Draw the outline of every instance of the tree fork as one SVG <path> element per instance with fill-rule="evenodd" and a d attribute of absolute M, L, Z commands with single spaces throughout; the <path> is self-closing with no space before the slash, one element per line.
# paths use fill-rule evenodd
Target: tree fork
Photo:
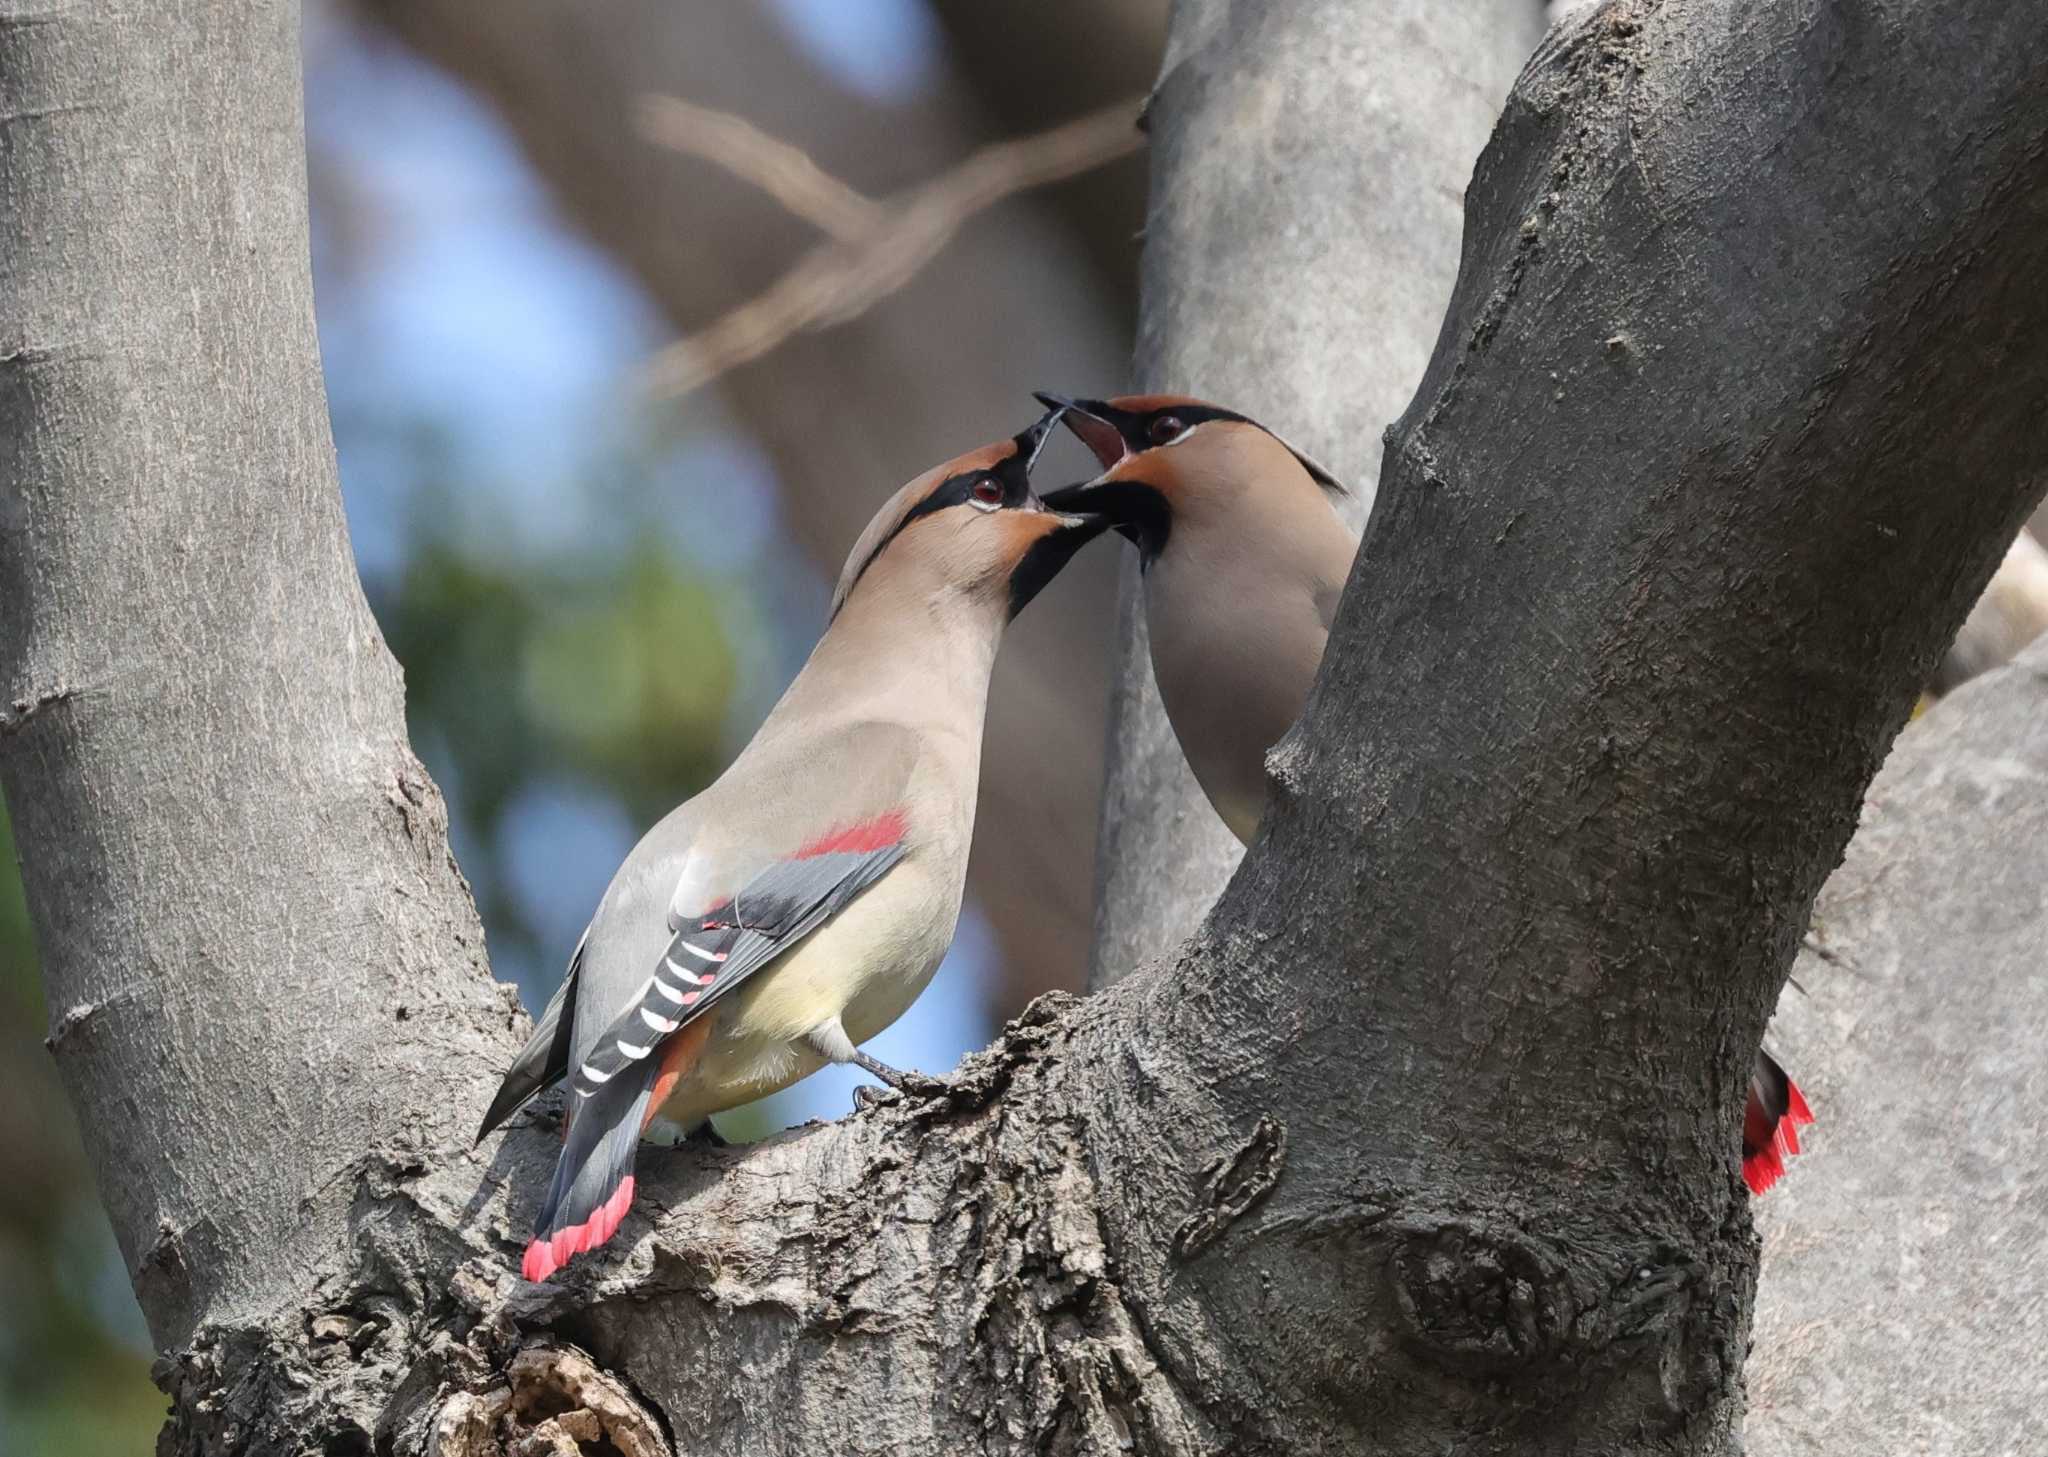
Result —
<path fill-rule="evenodd" d="M 1210 918 L 1172 962 L 1088 1001 L 1043 1003 L 934 1098 L 652 1168 L 620 1241 L 556 1285 L 522 1286 L 511 1266 L 554 1140 L 544 1109 L 473 1153 L 467 1135 L 523 1025 L 508 991 L 490 983 L 436 793 L 404 746 L 398 679 L 356 589 L 339 511 L 307 287 L 294 10 L 257 3 L 0 19 L 0 76 L 16 105 L 1 152 L 0 441 L 1 702 L 71 691 L 0 738 L 52 1008 L 84 1009 L 55 1047 L 176 1403 L 166 1451 L 445 1450 L 553 1420 L 566 1439 L 740 1450 L 1254 1450 L 1733 1452 L 1755 1259 L 1733 1139 L 1745 1069 L 1819 887 L 1916 689 L 2040 487 L 2048 361 L 2048 31 L 2009 3 L 1623 4 L 1556 31 L 1524 72 L 1473 183 L 1463 270 L 1434 360 L 1390 443 L 1381 499 L 1306 719 L 1276 757 L 1276 809 Z M 569 1339 L 603 1369 L 520 1352 Z M 535 1382 L 585 1393 L 546 1415 Z"/>

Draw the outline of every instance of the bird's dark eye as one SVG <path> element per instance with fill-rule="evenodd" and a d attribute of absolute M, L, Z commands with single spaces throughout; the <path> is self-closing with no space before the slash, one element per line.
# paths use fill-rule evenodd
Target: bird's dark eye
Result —
<path fill-rule="evenodd" d="M 985 508 L 992 508 L 1001 504 L 1005 496 L 1005 488 L 994 476 L 983 476 L 975 481 L 970 488 L 970 496 L 974 503 Z"/>
<path fill-rule="evenodd" d="M 1150 424 L 1148 433 L 1152 442 L 1157 445 L 1165 444 L 1181 435 L 1187 427 L 1182 418 L 1171 413 L 1155 417 Z"/>

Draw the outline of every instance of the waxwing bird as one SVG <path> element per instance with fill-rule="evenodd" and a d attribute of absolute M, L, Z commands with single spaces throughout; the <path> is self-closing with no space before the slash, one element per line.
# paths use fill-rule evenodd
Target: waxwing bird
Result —
<path fill-rule="evenodd" d="M 653 826 L 611 881 L 556 993 L 484 1118 L 481 1139 L 547 1085 L 570 1082 L 561 1154 L 521 1268 L 535 1282 L 612 1236 L 633 1197 L 636 1143 L 655 1116 L 691 1130 L 715 1113 L 783 1088 L 828 1062 L 854 1064 L 899 1087 L 907 1078 L 857 1050 L 902 1013 L 928 982 L 953 937 L 963 893 L 990 673 L 1004 626 L 1102 524 L 1045 508 L 1027 477 L 1054 417 L 1050 413 L 1020 435 L 965 454 L 916 478 L 891 497 L 854 546 L 833 598 L 829 625 L 804 667 L 743 751 L 714 783 Z"/>
<path fill-rule="evenodd" d="M 1084 401 L 1038 394 L 1095 456 L 1103 469 L 1093 480 L 1046 495 L 1049 507 L 1100 516 L 1134 544 L 1140 557 L 1143 601 L 1155 680 L 1185 757 L 1213 807 L 1239 841 L 1249 843 L 1267 803 L 1265 755 L 1301 715 L 1359 542 L 1335 508 L 1346 489 L 1312 459 L 1244 415 L 1190 398 L 1160 395 Z M 1813 1121 L 1806 1102 L 1778 1064 L 1759 1049 L 1744 1119 L 1743 1175 L 1759 1195 L 1782 1173 L 1786 1155 L 1798 1152 L 1796 1126 Z"/>

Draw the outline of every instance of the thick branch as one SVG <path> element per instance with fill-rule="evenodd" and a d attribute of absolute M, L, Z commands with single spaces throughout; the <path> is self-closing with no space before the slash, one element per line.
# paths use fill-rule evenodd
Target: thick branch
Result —
<path fill-rule="evenodd" d="M 203 22 L 174 7 L 81 4 L 0 28 L 0 89 L 10 108 L 0 155 L 0 622 L 0 700 L 14 702 L 0 757 L 55 1023 L 50 1040 L 155 1341 L 175 1349 L 201 1322 L 296 1302 L 303 1263 L 344 1236 L 348 1172 L 370 1150 L 431 1148 L 459 1138 L 472 1108 L 446 1089 L 477 1084 L 507 1052 L 513 1004 L 484 974 L 481 933 L 446 846 L 440 799 L 406 747 L 400 679 L 359 591 L 343 523 L 314 336 L 305 218 L 295 8 L 261 3 L 218 6 Z"/>
<path fill-rule="evenodd" d="M 1339 1297 L 1278 1286 L 1335 1355 L 1296 1352 L 1265 1397 L 1280 1407 L 1332 1398 L 1356 1353 L 1402 1322 L 1447 1372 L 1508 1383 L 1506 1402 L 1406 1401 L 1367 1381 L 1356 1418 L 1372 1439 L 1453 1446 L 1520 1413 L 1547 1422 L 1520 1450 L 1579 1449 L 1646 1431 L 1633 1450 L 1716 1451 L 1730 1443 L 1752 1268 L 1733 1136 L 1748 1064 L 1821 882 L 1850 833 L 1860 796 L 1931 666 L 2036 497 L 2048 438 L 2037 403 L 2048 380 L 2048 35 L 2005 5 L 1731 4 L 1611 5 L 1553 35 L 1522 78 L 1473 181 L 1461 278 L 1429 374 L 1391 440 L 1377 508 L 1306 720 L 1278 757 L 1275 812 L 1202 934 L 1151 997 L 1188 1052 L 1172 1086 L 1214 1089 L 1214 1124 L 1172 1098 L 1120 1102 L 1118 1147 L 1181 1146 L 1192 1168 L 1256 1113 L 1289 1128 L 1287 1176 L 1264 1209 L 1255 1266 L 1270 1276 L 1289 1228 L 1330 1231 L 1392 1261 L 1395 1312 L 1331 1268 Z M 1164 1329 L 1258 1298 L 1243 1260 L 1187 1266 L 1140 1297 Z M 1114 1197 L 1128 1185 L 1112 1179 L 1113 1223 L 1151 1253 L 1173 1244 L 1165 1218 Z M 1260 1356 L 1266 1332 L 1232 1343 L 1192 1384 L 1203 1389 Z M 1604 1335 L 1636 1354 L 1604 1376 Z"/>

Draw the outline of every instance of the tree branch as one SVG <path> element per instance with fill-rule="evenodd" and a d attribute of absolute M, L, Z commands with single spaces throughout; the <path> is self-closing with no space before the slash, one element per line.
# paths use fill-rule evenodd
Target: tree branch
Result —
<path fill-rule="evenodd" d="M 1278 808 L 1201 934 L 1173 965 L 1084 1002 L 1041 1002 L 947 1092 L 747 1148 L 655 1158 L 615 1252 L 546 1287 L 517 1283 L 511 1261 L 555 1142 L 544 1111 L 473 1154 L 465 1136 L 516 1036 L 505 991 L 491 988 L 433 792 L 402 748 L 397 681 L 353 586 L 320 411 L 305 262 L 291 15 L 90 12 L 4 40 L 0 78 L 46 111 L 31 144 L 0 149 L 0 217 L 16 239 L 3 337 L 90 341 L 60 367 L 0 375 L 0 438 L 17 443 L 0 510 L 3 691 L 73 681 L 96 691 L 0 740 L 53 1006 L 100 1004 L 58 1046 L 177 1404 L 165 1451 L 464 1450 L 595 1433 L 675 1449 L 1434 1453 L 1510 1443 L 1523 1453 L 1732 1453 L 1755 1259 L 1733 1140 L 1745 1064 L 1866 783 L 1926 672 L 2037 492 L 2048 436 L 2036 404 L 2048 379 L 2048 37 L 2000 4 L 1701 4 L 1612 6 L 1554 37 L 1523 74 L 1473 185 L 1464 265 L 1435 358 L 1389 448 L 1377 512 L 1304 725 L 1278 756 Z M 585 1346 L 613 1379 L 532 1350 L 542 1328 Z M 63 109 L 111 78 L 117 107 Z"/>
<path fill-rule="evenodd" d="M 1520 1450 L 1581 1450 L 1635 1431 L 1633 1450 L 1720 1451 L 1731 1446 L 1752 1268 L 1733 1134 L 1749 1061 L 1821 882 L 1848 837 L 1862 792 L 1947 639 L 2040 491 L 2048 305 L 2031 282 L 2048 263 L 2048 39 L 2004 5 L 1612 5 L 1550 36 L 1520 80 L 1470 189 L 1461 281 L 1423 386 L 1391 437 L 1378 503 L 1308 715 L 1278 756 L 1269 822 L 1202 932 L 1148 999 L 1181 1046 L 1167 1091 L 1211 1090 L 1212 1117 L 1160 1092 L 1154 1044 L 1109 1084 L 1117 1146 L 1197 1169 L 1260 1115 L 1294 1130 L 1287 1172 L 1234 1262 L 1194 1262 L 1140 1289 L 1153 1326 L 1215 1333 L 1182 1380 L 1214 1391 L 1286 1338 L 1214 1329 L 1216 1310 L 1283 1307 L 1317 1334 L 1277 1367 L 1259 1399 L 1282 1412 L 1349 1398 L 1360 1440 L 1414 1452 L 1456 1447 L 1521 1415 Z M 1124 1270 L 1169 1270 L 1174 1200 L 1141 1179 L 1104 1180 Z M 1364 1377 L 1353 1361 L 1401 1331 L 1451 1386 Z M 1277 1274 L 1299 1250 L 1288 1229 L 1343 1241 L 1354 1262 Z M 1470 1383 L 1498 1382 L 1515 1395 L 1470 1405 Z M 1947 373 L 1960 339 L 1978 366 Z"/>
<path fill-rule="evenodd" d="M 810 252 L 776 283 L 706 327 L 662 349 L 647 367 L 647 386 L 658 395 L 681 396 L 774 349 L 799 331 L 848 322 L 909 282 L 971 217 L 1020 191 L 1080 174 L 1138 150 L 1144 140 L 1136 125 L 1139 104 L 1135 97 L 1032 137 L 985 146 L 939 176 L 884 203 L 872 202 L 821 171 L 800 152 L 735 118 L 669 97 L 652 97 L 644 104 L 643 127 L 652 139 L 723 165 L 832 236 L 833 241 Z"/>
<path fill-rule="evenodd" d="M 641 102 L 641 132 L 651 140 L 674 151 L 714 163 L 764 192 L 787 210 L 838 241 L 854 242 L 873 230 L 884 206 L 825 172 L 801 149 L 767 134 L 742 117 L 700 106 L 675 96 L 647 96 Z"/>
<path fill-rule="evenodd" d="M 476 1104 L 448 1090 L 479 1088 L 514 1047 L 516 999 L 486 976 L 481 933 L 446 844 L 442 802 L 407 748 L 400 679 L 362 597 L 346 537 L 316 352 L 306 232 L 296 10 L 242 3 L 207 13 L 83 3 L 0 32 L 0 93 L 19 103 L 0 153 L 0 621 L 0 700 L 19 701 L 0 739 L 0 762 L 51 1007 L 61 1009 L 50 1042 L 155 1342 L 178 1350 L 206 1323 L 290 1310 L 305 1298 L 304 1268 L 349 1238 L 348 1173 L 364 1161 L 459 1145 Z"/>

